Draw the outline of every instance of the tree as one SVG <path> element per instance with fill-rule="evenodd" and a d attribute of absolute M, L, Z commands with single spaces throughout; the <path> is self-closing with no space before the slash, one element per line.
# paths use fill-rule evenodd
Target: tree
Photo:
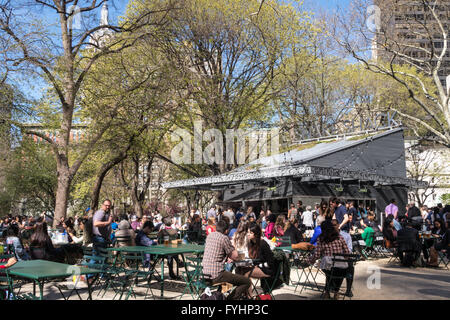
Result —
<path fill-rule="evenodd" d="M 75 114 L 79 107 L 80 89 L 83 85 L 86 77 L 99 60 L 134 45 L 137 39 L 131 34 L 145 25 L 163 25 L 161 15 L 158 20 L 151 20 L 154 12 L 142 11 L 140 15 L 118 26 L 108 24 L 106 19 L 102 19 L 102 25 L 98 26 L 84 18 L 80 31 L 73 28 L 76 13 L 86 17 L 101 6 L 106 4 L 106 0 L 91 0 L 81 7 L 73 7 L 82 4 L 78 2 L 58 0 L 51 1 L 41 0 L 30 1 L 26 6 L 15 1 L 0 0 L 0 43 L 8 43 L 16 49 L 8 52 L 6 60 L 8 71 L 28 71 L 36 77 L 48 82 L 57 98 L 57 111 L 58 124 L 57 139 L 53 140 L 37 131 L 24 130 L 24 133 L 39 136 L 49 143 L 56 158 L 57 170 L 57 184 L 55 210 L 55 222 L 66 215 L 70 186 L 81 165 L 107 129 L 109 124 L 108 119 L 114 118 L 115 111 L 119 108 L 117 102 L 109 106 L 109 117 L 91 124 L 91 129 L 85 144 L 76 154 L 74 159 L 70 158 L 71 141 L 70 135 L 73 124 L 77 120 Z M 58 18 L 59 29 L 40 24 L 31 19 L 31 12 L 41 10 L 49 16 Z M 95 39 L 99 32 L 108 33 L 115 32 L 114 37 Z M 158 12 L 169 12 L 172 8 L 168 1 L 166 8 L 159 7 Z M 88 40 L 94 36 L 94 42 Z M 24 14 L 27 9 L 31 10 Z"/>
<path fill-rule="evenodd" d="M 414 201 L 417 201 L 420 207 L 424 205 L 428 198 L 434 194 L 436 186 L 437 186 L 443 182 L 442 177 L 439 173 L 443 170 L 443 165 L 436 162 L 436 150 L 429 149 L 425 150 L 417 145 L 412 145 L 406 148 L 405 157 L 406 155 L 407 173 L 408 177 L 420 181 L 427 181 L 429 184 L 427 188 L 423 189 L 416 189 L 410 192 L 410 194 Z"/>
<path fill-rule="evenodd" d="M 45 212 L 52 216 L 54 212 L 55 204 L 55 198 L 57 182 L 56 177 L 56 163 L 51 153 L 50 147 L 42 142 L 38 143 L 26 136 L 21 142 L 20 146 L 16 147 L 9 158 L 7 166 L 4 168 L 5 178 L 5 191 L 0 193 L 0 198 L 5 202 L 9 202 L 12 207 L 16 210 L 22 209 L 28 214 L 39 214 Z"/>
<path fill-rule="evenodd" d="M 424 141 L 433 141 L 450 148 L 450 94 L 443 84 L 440 78 L 445 59 L 448 54 L 448 25 L 450 9 L 446 1 L 433 1 L 423 0 L 411 2 L 380 0 L 373 6 L 373 1 L 365 0 L 354 0 L 350 8 L 343 12 L 336 14 L 333 25 L 332 33 L 336 41 L 345 52 L 371 72 L 381 75 L 386 79 L 391 79 L 400 85 L 414 104 L 414 107 L 402 105 L 390 105 L 389 109 L 395 111 L 415 134 L 419 138 Z M 424 78 L 430 79 L 432 83 L 431 87 L 425 82 Z M 412 14 L 406 13 L 410 7 L 414 9 Z"/>
<path fill-rule="evenodd" d="M 279 68 L 285 58 L 286 49 L 290 46 L 302 47 L 306 45 L 308 33 L 311 29 L 307 14 L 295 9 L 292 5 L 282 4 L 278 1 L 202 0 L 177 1 L 180 11 L 170 13 L 170 22 L 159 36 L 160 40 L 159 48 L 171 67 L 170 71 L 174 76 L 173 86 L 174 98 L 177 108 L 176 128 L 184 129 L 194 136 L 194 123 L 199 120 L 205 129 L 216 129 L 224 139 L 227 129 L 257 128 L 257 124 L 270 122 L 272 117 L 272 102 L 279 90 L 273 86 L 275 78 L 281 76 Z M 229 171 L 237 165 L 237 160 L 232 164 L 226 164 L 227 145 L 222 155 L 206 164 L 184 165 L 180 166 L 198 175 L 203 171 L 202 166 L 208 169 L 207 173 L 218 174 Z M 136 1 L 131 2 L 137 9 L 145 7 L 149 10 L 153 10 L 156 2 Z M 208 141 L 200 142 L 203 148 L 211 142 L 212 138 Z M 170 161 L 170 156 L 166 154 L 159 154 L 163 158 Z"/>

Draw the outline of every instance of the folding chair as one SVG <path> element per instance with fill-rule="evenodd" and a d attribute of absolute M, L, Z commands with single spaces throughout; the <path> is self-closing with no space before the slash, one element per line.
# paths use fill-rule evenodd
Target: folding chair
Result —
<path fill-rule="evenodd" d="M 391 248 L 387 248 L 387 249 L 389 252 L 389 258 L 388 264 L 398 262 L 398 263 L 402 262 L 400 260 L 398 249 L 398 247 L 395 247 Z"/>
<path fill-rule="evenodd" d="M 0 274 L 0 291 L 3 291 L 5 294 L 5 300 L 39 300 L 38 297 L 30 293 L 20 294 L 20 291 L 23 285 L 28 282 L 20 280 L 15 280 L 9 273 L 9 269 L 3 269 Z M 11 255 L 0 255 L 0 261 L 11 258 Z M 2 276 L 3 272 L 5 276 Z M 16 293 L 16 289 L 19 291 Z"/>
<path fill-rule="evenodd" d="M 129 236 L 115 236 L 116 242 L 116 244 L 120 247 L 121 244 L 125 245 L 129 245 L 129 244 L 131 241 L 131 237 Z"/>
<path fill-rule="evenodd" d="M 376 257 L 385 258 L 389 257 L 389 254 L 385 247 L 385 240 L 382 234 L 380 233 L 375 233 L 374 238 L 373 247 L 374 253 Z"/>
<path fill-rule="evenodd" d="M 295 269 L 298 277 L 298 281 L 296 283 L 292 282 L 293 286 L 295 284 L 294 293 L 297 289 L 301 284 L 300 295 L 306 287 L 310 287 L 311 290 L 315 290 L 318 286 L 316 279 L 318 272 L 314 275 L 313 270 L 314 266 L 309 264 L 306 260 L 313 252 L 302 251 L 300 252 L 295 252 L 296 255 L 294 255 L 292 260 L 291 269 Z M 305 280 L 302 284 L 301 280 L 303 276 L 305 276 Z"/>
<path fill-rule="evenodd" d="M 256 289 L 258 281 L 259 280 L 264 294 L 269 294 L 273 301 L 275 298 L 273 294 L 273 291 L 281 286 L 283 282 L 280 279 L 282 269 L 282 265 L 281 260 L 276 268 L 276 270 L 274 276 L 266 278 L 259 278 L 254 286 L 256 293 L 258 293 Z"/>
<path fill-rule="evenodd" d="M 292 245 L 290 236 L 283 236 L 278 238 L 280 239 L 279 243 L 279 246 L 283 247 L 290 246 Z"/>
<path fill-rule="evenodd" d="M 354 267 L 360 257 L 358 254 L 333 254 L 332 260 L 332 264 L 331 273 L 328 278 L 325 285 L 324 289 L 321 295 L 323 299 L 325 292 L 330 292 L 330 283 L 336 279 L 344 281 L 347 277 L 347 271 L 340 274 L 335 274 L 339 268 L 336 268 L 337 263 L 341 263 L 345 262 L 348 264 L 348 268 L 342 270 L 346 270 L 351 267 L 355 268 Z M 342 284 L 341 282 L 340 290 L 338 291 L 343 300 L 345 299 L 346 295 L 341 292 Z M 347 291 L 350 288 L 346 288 Z M 353 286 L 353 281 L 352 284 Z"/>
<path fill-rule="evenodd" d="M 145 255 L 141 253 L 133 255 L 122 255 L 122 265 L 114 268 L 114 277 L 109 282 L 105 289 L 105 293 L 111 287 L 115 293 L 113 300 L 120 294 L 119 299 L 120 301 L 126 292 L 125 299 L 126 301 L 132 294 L 136 299 L 136 293 L 134 288 L 142 287 L 147 289 L 144 296 L 144 300 L 148 297 L 149 290 L 154 300 L 155 296 L 151 288 L 151 282 L 154 277 L 154 270 L 146 270 L 144 267 Z"/>
<path fill-rule="evenodd" d="M 445 250 L 438 251 L 438 265 L 443 264 L 445 269 L 449 270 L 449 268 L 448 266 L 450 262 L 449 253 L 449 249 L 445 249 Z"/>
<path fill-rule="evenodd" d="M 193 263 L 189 262 L 185 262 L 185 269 L 186 271 L 181 274 L 186 284 L 186 286 L 181 295 L 180 300 L 188 290 L 193 299 L 198 299 L 203 291 L 209 286 L 206 283 L 205 277 L 203 273 L 203 269 L 201 264 L 202 263 L 194 260 Z M 190 267 L 193 270 L 189 270 Z"/>
<path fill-rule="evenodd" d="M 186 286 L 180 297 L 180 300 L 188 290 L 193 299 L 199 299 L 203 293 L 208 288 L 216 288 L 220 292 L 222 292 L 222 287 L 226 286 L 229 287 L 227 291 L 230 291 L 234 288 L 231 284 L 223 282 L 223 283 L 212 284 L 212 282 L 209 275 L 203 274 L 203 267 L 199 264 L 193 264 L 186 262 L 186 270 L 182 275 L 186 284 Z M 187 270 L 189 266 L 194 270 Z"/>

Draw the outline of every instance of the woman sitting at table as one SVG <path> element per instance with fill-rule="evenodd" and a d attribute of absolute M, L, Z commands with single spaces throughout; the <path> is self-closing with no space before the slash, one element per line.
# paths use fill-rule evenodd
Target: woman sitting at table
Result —
<path fill-rule="evenodd" d="M 279 215 L 276 220 L 275 227 L 274 226 L 275 231 L 275 235 L 279 237 L 284 236 L 284 230 L 286 223 L 286 217 L 283 215 Z"/>
<path fill-rule="evenodd" d="M 286 237 L 290 237 L 290 240 L 291 244 L 296 244 L 304 241 L 304 239 L 302 233 L 299 229 L 299 222 L 295 217 L 292 221 L 288 221 L 286 224 L 284 232 L 284 236 Z"/>
<path fill-rule="evenodd" d="M 272 213 L 270 213 L 267 218 L 268 224 L 266 229 L 265 230 L 265 237 L 269 239 L 273 238 L 274 237 L 276 232 L 275 229 L 275 223 L 277 219 L 276 215 Z"/>
<path fill-rule="evenodd" d="M 116 231 L 115 236 L 116 240 L 115 245 L 117 247 L 136 246 L 135 242 L 136 234 L 127 220 L 122 220 L 118 225 L 118 231 Z"/>
<path fill-rule="evenodd" d="M 432 236 L 437 237 L 441 237 L 444 235 L 445 235 L 447 229 L 443 220 L 439 218 L 434 221 L 434 226 L 431 230 L 431 232 Z"/>
<path fill-rule="evenodd" d="M 27 253 L 24 249 L 22 242 L 19 238 L 18 235 L 19 229 L 13 225 L 11 225 L 7 230 L 6 234 L 7 236 L 6 240 L 6 244 L 11 245 L 15 248 L 14 249 L 15 254 L 19 261 L 22 260 L 28 260 L 29 258 L 28 254 Z"/>
<path fill-rule="evenodd" d="M 334 254 L 351 254 L 351 253 L 344 239 L 339 233 L 337 229 L 330 220 L 324 220 L 321 225 L 321 233 L 318 239 L 316 248 L 313 254 L 309 260 L 309 264 L 313 264 L 317 259 L 321 258 L 321 262 L 320 267 L 326 275 L 326 279 L 325 298 L 330 298 L 330 291 L 334 292 L 334 300 L 339 297 L 338 293 L 344 278 L 347 273 L 348 266 L 344 261 L 343 265 L 333 267 L 332 258 Z M 333 279 L 331 279 L 331 274 L 333 274 Z"/>
<path fill-rule="evenodd" d="M 260 226 L 253 222 L 249 227 L 247 236 L 248 240 L 248 250 L 249 258 L 253 260 L 257 260 L 257 265 L 252 267 L 244 273 L 245 276 L 253 278 L 266 278 L 272 276 L 275 270 L 275 262 L 273 253 L 269 245 L 262 237 L 262 232 Z"/>
<path fill-rule="evenodd" d="M 37 223 L 33 234 L 31 235 L 30 250 L 31 259 L 35 260 L 37 259 L 53 261 L 57 262 L 61 262 L 64 260 L 63 251 L 59 249 L 55 249 L 47 231 L 47 222 L 40 222 L 42 223 Z"/>
<path fill-rule="evenodd" d="M 164 217 L 162 221 L 163 221 L 163 225 L 157 235 L 158 243 L 164 243 L 166 239 L 169 241 L 177 240 L 178 236 L 178 232 L 177 229 L 171 227 L 171 219 L 168 217 Z M 175 261 L 177 265 L 178 270 L 180 263 L 179 259 L 177 255 L 168 255 L 167 257 L 169 273 L 169 279 L 178 280 L 182 279 L 179 276 L 175 275 L 173 268 L 174 267 L 173 262 Z"/>
<path fill-rule="evenodd" d="M 382 232 L 385 239 L 386 246 L 387 248 L 391 248 L 395 247 L 397 238 L 397 231 L 394 225 L 394 221 L 393 218 L 388 217 L 385 221 L 384 223 L 383 230 Z"/>
<path fill-rule="evenodd" d="M 248 221 L 241 221 L 238 226 L 236 231 L 233 235 L 232 239 L 232 243 L 235 248 L 238 252 L 239 253 L 241 252 L 245 254 L 245 258 L 248 258 L 248 231 L 250 224 Z"/>
<path fill-rule="evenodd" d="M 434 226 L 431 230 L 431 234 L 432 238 L 425 238 L 423 239 L 423 243 L 422 250 L 425 261 L 428 261 L 429 257 L 429 252 L 430 248 L 432 248 L 435 243 L 435 239 L 439 239 L 443 236 L 444 236 L 447 230 L 445 226 L 445 224 L 443 220 L 439 218 L 436 218 L 434 222 Z"/>
<path fill-rule="evenodd" d="M 430 248 L 430 256 L 429 261 L 426 266 L 433 267 L 437 267 L 439 266 L 438 257 L 438 252 L 443 250 L 447 250 L 446 251 L 447 258 L 450 258 L 450 229 L 447 228 L 445 234 L 443 235 L 441 240 L 437 240 L 435 244 Z M 450 222 L 450 220 L 447 220 L 447 226 L 449 226 Z"/>

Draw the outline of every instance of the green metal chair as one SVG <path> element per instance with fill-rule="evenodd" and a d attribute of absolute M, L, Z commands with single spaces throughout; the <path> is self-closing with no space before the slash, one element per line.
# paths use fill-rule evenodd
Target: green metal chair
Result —
<path fill-rule="evenodd" d="M 282 270 L 282 262 L 277 260 L 277 264 L 274 275 L 270 277 L 264 278 L 258 278 L 255 284 L 254 285 L 254 290 L 257 294 L 258 281 L 260 284 L 260 286 L 263 291 L 264 294 L 268 294 L 271 296 L 272 300 L 275 300 L 275 298 L 272 291 L 280 287 L 283 283 L 284 282 L 280 279 Z"/>
<path fill-rule="evenodd" d="M 290 236 L 283 236 L 278 238 L 281 240 L 279 241 L 280 245 L 279 246 L 283 247 L 287 247 L 292 245 L 291 239 Z"/>
<path fill-rule="evenodd" d="M 186 270 L 183 274 L 183 278 L 186 284 L 186 286 L 180 297 L 180 300 L 188 291 L 194 300 L 199 299 L 203 292 L 208 288 L 217 288 L 220 292 L 223 284 L 220 283 L 216 284 L 212 284 L 210 279 L 209 279 L 208 275 L 203 274 L 203 268 L 201 264 L 192 263 L 186 262 Z M 189 268 L 193 268 L 190 271 Z"/>
<path fill-rule="evenodd" d="M 5 292 L 5 300 L 39 300 L 38 297 L 30 293 L 20 294 L 23 285 L 28 282 L 20 280 L 15 280 L 10 274 L 8 269 L 3 269 L 0 273 L 0 291 Z M 7 262 L 11 258 L 15 256 L 11 254 L 0 255 L 0 262 Z"/>
<path fill-rule="evenodd" d="M 125 301 L 132 295 L 136 298 L 136 294 L 134 290 L 135 287 L 143 287 L 147 289 L 144 298 L 145 299 L 147 298 L 149 291 L 154 299 L 155 297 L 151 288 L 152 283 L 152 279 L 154 279 L 154 271 L 144 268 L 145 255 L 141 253 L 137 254 L 123 254 L 120 256 L 120 260 L 117 260 L 115 266 L 110 266 L 110 270 L 112 276 L 107 283 L 105 283 L 103 296 L 111 288 L 115 293 L 113 300 L 119 295 L 119 300 L 121 300 L 125 293 Z"/>

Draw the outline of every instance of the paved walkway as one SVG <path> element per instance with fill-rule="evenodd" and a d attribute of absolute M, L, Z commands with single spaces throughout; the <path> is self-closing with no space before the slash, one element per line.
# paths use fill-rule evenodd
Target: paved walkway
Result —
<path fill-rule="evenodd" d="M 380 300 L 384 299 L 393 300 L 413 300 L 417 299 L 426 300 L 446 300 L 450 299 L 450 271 L 442 269 L 416 268 L 407 268 L 401 267 L 397 264 L 388 264 L 388 259 L 377 259 L 379 260 L 362 261 L 357 264 L 355 270 L 355 277 L 353 289 L 354 296 L 352 300 Z M 277 300 L 301 300 L 320 299 L 320 292 L 305 288 L 300 294 L 300 286 L 296 291 L 294 286 L 285 286 L 274 291 L 274 295 Z M 181 295 L 185 288 L 184 282 L 179 281 L 170 281 L 165 288 L 165 296 L 168 298 L 186 300 L 193 299 L 189 294 Z M 58 289 L 50 284 L 46 284 L 44 294 L 45 299 L 62 299 Z M 111 300 L 115 294 L 108 292 L 103 298 L 94 292 L 93 296 L 95 300 Z M 324 284 L 325 278 L 320 272 L 316 279 L 319 285 Z M 153 287 L 153 292 L 158 298 L 160 293 L 159 288 L 159 284 L 155 283 Z M 138 288 L 136 299 L 143 299 L 144 290 Z M 32 285 L 26 285 L 21 292 L 32 292 Z M 77 300 L 78 298 L 74 292 L 70 300 Z M 291 278 L 296 279 L 296 273 L 292 272 Z M 82 295 L 84 300 L 87 296 L 84 289 Z M 343 286 L 347 285 L 344 280 Z"/>

